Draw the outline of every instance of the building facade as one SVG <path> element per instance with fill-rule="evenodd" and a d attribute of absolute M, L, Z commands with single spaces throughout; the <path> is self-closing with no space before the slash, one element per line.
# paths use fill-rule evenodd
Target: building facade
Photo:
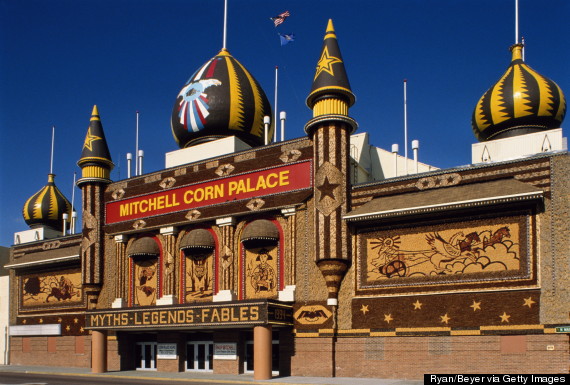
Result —
<path fill-rule="evenodd" d="M 80 161 L 82 200 L 82 233 L 67 235 L 65 221 L 46 222 L 50 214 L 32 210 L 26 218 L 33 228 L 20 234 L 11 250 L 11 363 L 90 366 L 95 373 L 110 370 L 209 371 L 216 373 L 253 373 L 257 380 L 279 375 L 403 378 L 418 379 L 426 373 L 568 373 L 569 344 L 568 337 L 568 237 L 570 161 L 560 127 L 566 109 L 564 96 L 555 83 L 537 74 L 520 59 L 520 45 L 513 48 L 513 62 L 500 81 L 527 87 L 523 101 L 491 89 L 481 99 L 474 112 L 473 129 L 481 142 L 473 146 L 473 164 L 443 171 L 420 164 L 417 173 L 398 175 L 395 157 L 377 148 L 375 160 L 351 157 L 351 146 L 367 144 L 348 112 L 354 101 L 333 25 L 329 22 L 308 103 L 314 117 L 305 125 L 306 137 L 267 145 L 273 127 L 262 121 L 271 109 L 255 79 L 224 49 L 196 72 L 177 96 L 172 115 L 172 130 L 181 150 L 166 155 L 166 169 L 113 182 L 109 175 L 113 167 L 98 110 L 94 108 Z M 65 203 L 60 202 L 58 212 L 71 214 Z"/>

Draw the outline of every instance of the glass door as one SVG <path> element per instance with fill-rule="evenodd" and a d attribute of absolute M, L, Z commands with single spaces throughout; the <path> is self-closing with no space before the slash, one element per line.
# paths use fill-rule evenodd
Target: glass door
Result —
<path fill-rule="evenodd" d="M 213 341 L 193 341 L 187 343 L 186 369 L 189 371 L 213 371 Z"/>
<path fill-rule="evenodd" d="M 156 370 L 157 342 L 136 342 L 136 370 Z"/>
<path fill-rule="evenodd" d="M 244 373 L 253 373 L 254 369 L 254 342 L 250 340 L 245 342 Z M 272 375 L 279 375 L 279 344 L 278 340 L 272 340 Z"/>

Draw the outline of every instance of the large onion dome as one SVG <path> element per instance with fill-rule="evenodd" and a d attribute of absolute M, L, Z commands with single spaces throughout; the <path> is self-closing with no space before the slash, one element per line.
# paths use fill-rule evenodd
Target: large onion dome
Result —
<path fill-rule="evenodd" d="M 522 59 L 522 44 L 516 44 L 511 47 L 512 60 L 510 65 L 497 83 L 486 92 L 477 103 L 472 116 L 472 127 L 475 135 L 479 141 L 484 141 L 521 135 L 560 127 L 566 113 L 566 102 L 563 92 L 555 82 L 541 75 L 524 63 Z"/>
<path fill-rule="evenodd" d="M 235 136 L 252 146 L 264 145 L 264 116 L 272 116 L 270 104 L 264 92 L 258 83 L 242 64 L 237 61 L 226 49 L 222 49 L 218 54 L 203 65 L 191 76 L 179 93 L 174 104 L 171 119 L 172 132 L 181 149 L 205 142 L 229 136 Z M 273 124 L 268 137 L 272 138 Z"/>
<path fill-rule="evenodd" d="M 27 200 L 23 208 L 23 214 L 25 222 L 32 228 L 46 226 L 58 231 L 62 231 L 63 227 L 63 214 L 66 212 L 71 219 L 71 204 L 55 185 L 54 180 L 55 175 L 50 173 L 48 176 L 48 183 L 40 190 Z"/>

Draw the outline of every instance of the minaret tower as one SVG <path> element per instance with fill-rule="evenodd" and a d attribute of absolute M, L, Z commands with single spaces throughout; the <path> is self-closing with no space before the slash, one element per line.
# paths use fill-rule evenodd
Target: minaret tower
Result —
<path fill-rule="evenodd" d="M 104 187 L 111 182 L 110 173 L 114 165 L 111 159 L 97 107 L 94 106 L 83 149 L 78 165 L 82 170 L 82 177 L 77 181 L 77 185 L 82 191 L 82 211 L 83 225 L 82 229 L 83 239 L 81 247 L 82 269 L 84 288 L 89 301 L 88 306 L 93 308 L 103 280 L 103 256 L 104 235 L 102 229 L 105 214 L 103 200 Z"/>
<path fill-rule="evenodd" d="M 355 97 L 351 90 L 338 44 L 332 20 L 329 20 L 319 61 L 318 61 L 311 91 L 307 99 L 307 106 L 313 110 L 313 117 L 305 126 L 306 133 L 313 141 L 314 157 L 315 243 L 315 251 L 316 261 L 327 283 L 329 305 L 337 305 L 339 287 L 350 264 L 350 251 L 348 227 L 341 217 L 347 213 L 349 198 L 347 194 L 349 183 L 349 147 L 350 135 L 355 131 L 357 124 L 348 114 L 348 109 L 355 103 Z"/>

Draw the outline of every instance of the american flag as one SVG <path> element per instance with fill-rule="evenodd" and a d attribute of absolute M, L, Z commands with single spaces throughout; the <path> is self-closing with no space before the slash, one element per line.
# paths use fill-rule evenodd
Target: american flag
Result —
<path fill-rule="evenodd" d="M 277 16 L 269 18 L 274 22 L 275 27 L 276 27 L 284 22 L 286 18 L 290 16 L 290 15 L 289 11 L 285 11 Z"/>

